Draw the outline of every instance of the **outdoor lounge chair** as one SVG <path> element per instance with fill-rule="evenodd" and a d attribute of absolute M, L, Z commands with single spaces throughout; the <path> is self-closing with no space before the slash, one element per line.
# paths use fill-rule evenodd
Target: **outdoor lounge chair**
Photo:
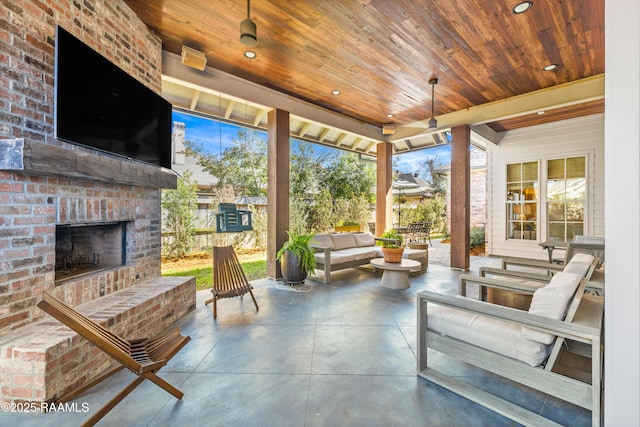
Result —
<path fill-rule="evenodd" d="M 184 397 L 182 392 L 161 378 L 157 376 L 157 372 L 190 340 L 190 336 L 182 336 L 178 328 L 172 329 L 161 334 L 154 338 L 145 338 L 128 341 L 110 331 L 48 294 L 43 292 L 41 300 L 36 305 L 41 309 L 98 347 L 116 361 L 118 365 L 93 379 L 88 383 L 56 400 L 55 403 L 62 403 L 70 401 L 86 390 L 124 368 L 128 369 L 138 377 L 115 396 L 82 425 L 92 426 L 102 418 L 142 382 L 146 379 L 151 381 L 178 399 Z"/>
<path fill-rule="evenodd" d="M 547 286 L 529 288 L 534 296 L 530 309 L 526 311 L 509 308 L 467 298 L 446 295 L 425 291 L 418 293 L 418 375 L 426 379 L 522 424 L 532 426 L 559 425 L 539 414 L 528 410 L 429 366 L 428 349 L 465 362 L 523 385 L 572 403 L 592 411 L 592 425 L 600 425 L 602 356 L 601 335 L 604 301 L 602 297 L 584 294 L 587 280 L 576 274 L 560 272 L 556 274 Z M 569 376 L 557 369 L 558 356 L 564 343 L 570 343 L 573 353 L 590 359 L 591 372 Z M 523 284 L 518 284 L 515 289 L 523 292 Z"/>
<path fill-rule="evenodd" d="M 480 269 L 480 275 L 485 276 L 490 275 L 508 277 L 520 277 L 532 280 L 537 280 L 546 281 L 544 275 L 551 276 L 559 271 L 563 271 L 571 260 L 578 254 L 584 254 L 593 256 L 598 262 L 594 265 L 590 266 L 585 275 L 589 282 L 587 286 L 588 291 L 604 294 L 604 271 L 599 269 L 603 263 L 600 255 L 604 256 L 604 243 L 580 242 L 568 242 L 565 257 L 562 263 L 548 262 L 546 261 L 512 257 L 503 257 L 501 261 L 502 268 L 495 268 L 485 267 Z"/>
<path fill-rule="evenodd" d="M 534 260 L 523 261 L 529 267 L 542 268 L 543 273 L 502 268 L 481 267 L 478 275 L 468 274 L 462 274 L 458 276 L 459 288 L 459 295 L 466 296 L 467 284 L 475 284 L 479 286 L 478 299 L 525 310 L 529 308 L 532 292 L 525 292 L 529 289 L 534 289 L 545 286 L 551 281 L 553 275 L 561 271 L 575 273 L 587 279 L 587 291 L 601 293 L 603 289 L 603 284 L 590 281 L 600 259 L 589 254 L 575 253 L 572 258 L 566 265 L 561 265 Z"/>
<path fill-rule="evenodd" d="M 212 289 L 213 297 L 205 301 L 205 305 L 213 302 L 213 313 L 214 319 L 217 318 L 217 300 L 227 298 L 242 296 L 246 293 L 249 293 L 257 310 L 260 310 L 252 291 L 253 287 L 249 283 L 232 246 L 213 247 L 213 285 Z"/>
<path fill-rule="evenodd" d="M 596 243 L 592 241 L 576 241 L 572 242 L 568 242 L 566 248 L 565 257 L 561 260 L 555 260 L 551 262 L 526 258 L 510 257 L 502 257 L 502 268 L 506 269 L 510 266 L 518 266 L 546 270 L 550 275 L 554 272 L 561 271 L 569 260 L 571 260 L 576 253 L 587 253 L 599 258 L 599 262 L 596 268 L 600 268 L 604 261 L 604 242 Z"/>

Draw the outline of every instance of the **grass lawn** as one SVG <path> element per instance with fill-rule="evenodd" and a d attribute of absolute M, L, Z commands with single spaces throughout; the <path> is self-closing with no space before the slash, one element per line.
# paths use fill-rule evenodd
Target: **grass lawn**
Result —
<path fill-rule="evenodd" d="M 163 268 L 162 276 L 196 276 L 196 290 L 210 289 L 212 286 L 212 267 L 209 262 L 205 265 L 198 265 L 185 267 L 167 268 L 168 269 Z M 242 262 L 241 263 L 242 268 L 249 281 L 258 279 L 262 279 L 266 277 L 266 260 L 255 260 Z"/>

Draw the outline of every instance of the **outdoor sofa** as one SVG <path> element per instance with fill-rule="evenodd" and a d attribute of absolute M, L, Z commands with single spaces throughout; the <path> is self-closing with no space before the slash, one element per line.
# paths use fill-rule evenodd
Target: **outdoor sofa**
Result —
<path fill-rule="evenodd" d="M 315 250 L 316 270 L 323 272 L 322 279 L 323 283 L 330 283 L 331 272 L 349 268 L 353 268 L 369 264 L 372 259 L 383 257 L 381 246 L 376 246 L 376 238 L 368 233 L 328 233 L 324 234 L 316 234 L 311 241 L 312 246 Z M 403 258 L 415 260 L 421 263 L 421 272 L 425 272 L 427 267 L 428 253 L 426 249 L 418 249 L 404 248 Z"/>

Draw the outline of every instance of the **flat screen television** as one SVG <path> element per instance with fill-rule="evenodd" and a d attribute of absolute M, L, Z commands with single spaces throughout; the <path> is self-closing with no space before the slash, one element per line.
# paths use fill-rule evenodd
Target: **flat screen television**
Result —
<path fill-rule="evenodd" d="M 65 30 L 58 26 L 56 31 L 55 68 L 55 136 L 59 139 L 171 169 L 171 125 L 172 107 L 170 103 Z"/>

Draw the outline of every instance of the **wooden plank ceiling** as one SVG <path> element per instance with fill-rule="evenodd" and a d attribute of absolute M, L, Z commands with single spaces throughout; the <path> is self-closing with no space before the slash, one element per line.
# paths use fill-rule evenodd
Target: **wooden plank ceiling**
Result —
<path fill-rule="evenodd" d="M 604 0 L 535 0 L 530 10 L 520 15 L 511 12 L 518 0 L 253 0 L 249 15 L 256 24 L 258 44 L 250 49 L 239 41 L 240 24 L 247 16 L 247 2 L 240 0 L 173 0 L 169 1 L 125 0 L 143 21 L 162 38 L 164 51 L 180 55 L 183 44 L 201 51 L 207 56 L 207 66 L 381 129 L 379 140 L 390 140 L 398 152 L 446 142 L 446 126 L 435 131 L 427 129 L 426 123 L 431 116 L 431 90 L 429 79 L 436 78 L 434 105 L 436 117 L 461 117 L 465 111 L 504 101 L 507 110 L 470 122 L 474 126 L 483 125 L 491 133 L 604 111 L 602 76 L 604 72 Z M 221 116 L 222 109 L 230 120 L 235 108 L 245 111 L 243 122 L 262 127 L 269 108 L 231 97 L 221 91 L 206 91 L 206 87 L 195 87 L 175 79 L 166 79 L 162 93 L 175 104 L 186 109 Z M 375 153 L 375 138 L 328 126 L 298 117 L 291 130 L 305 137 L 360 152 Z M 527 94 L 539 94 L 545 104 L 535 103 L 535 110 L 547 110 L 540 115 L 518 103 L 508 103 Z M 397 125 L 397 135 L 382 135 L 384 125 Z M 582 90 L 590 85 L 570 85 L 595 79 L 597 90 Z M 567 98 L 553 88 L 576 87 Z M 248 50 L 255 51 L 257 58 L 247 59 L 243 54 Z M 554 71 L 542 70 L 548 64 L 558 65 Z"/>

